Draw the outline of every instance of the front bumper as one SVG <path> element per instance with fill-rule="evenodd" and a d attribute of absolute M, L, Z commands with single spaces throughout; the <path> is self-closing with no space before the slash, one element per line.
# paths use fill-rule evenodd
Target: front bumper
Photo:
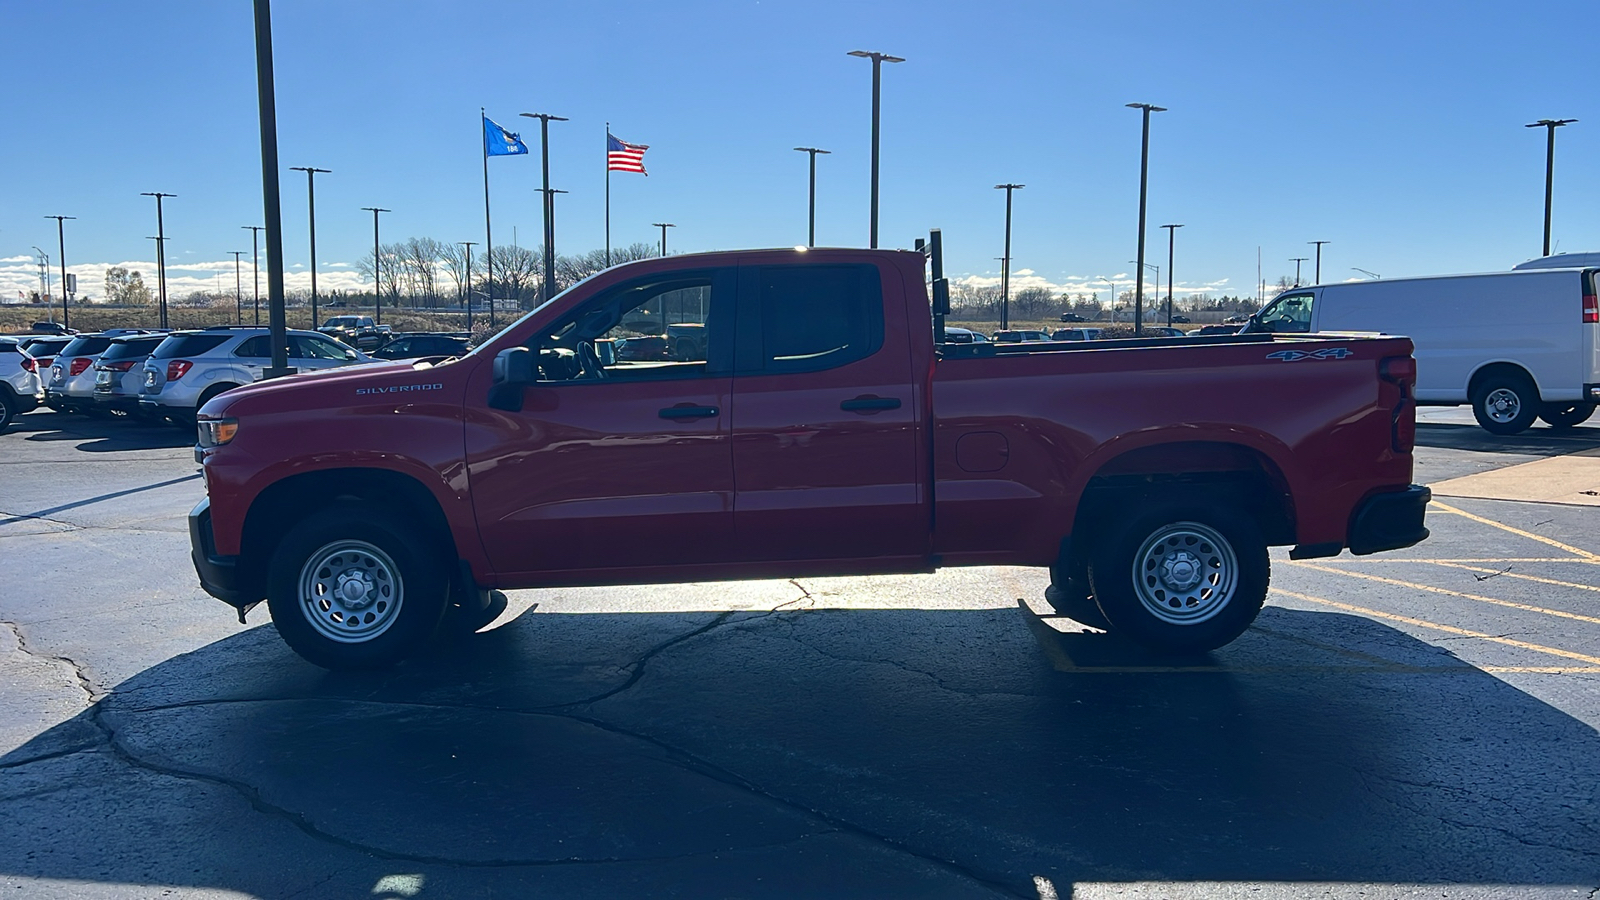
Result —
<path fill-rule="evenodd" d="M 1358 508 L 1352 519 L 1348 542 L 1349 551 L 1355 555 L 1364 555 L 1412 546 L 1426 539 L 1430 533 L 1424 525 L 1426 508 L 1431 499 L 1431 489 L 1420 485 L 1411 485 L 1403 490 L 1377 494 L 1367 498 Z"/>
<path fill-rule="evenodd" d="M 217 555 L 212 532 L 209 498 L 205 498 L 192 509 L 188 518 L 191 543 L 191 557 L 202 587 L 207 593 L 238 609 L 242 620 L 243 614 L 263 599 L 259 586 L 249 584 L 241 572 L 240 557 Z"/>

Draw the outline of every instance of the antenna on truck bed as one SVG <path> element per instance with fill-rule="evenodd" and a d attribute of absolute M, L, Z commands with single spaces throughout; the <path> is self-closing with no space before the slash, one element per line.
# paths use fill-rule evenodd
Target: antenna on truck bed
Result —
<path fill-rule="evenodd" d="M 934 339 L 935 345 L 942 345 L 946 342 L 945 320 L 950 311 L 948 280 L 944 276 L 942 252 L 942 237 L 940 229 L 932 229 L 926 242 L 918 237 L 915 247 L 929 258 L 931 263 L 931 287 Z"/>

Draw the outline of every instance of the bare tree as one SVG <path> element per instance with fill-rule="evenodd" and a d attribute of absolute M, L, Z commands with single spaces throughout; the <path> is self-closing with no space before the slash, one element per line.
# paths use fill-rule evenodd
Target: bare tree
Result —
<path fill-rule="evenodd" d="M 515 300 L 519 306 L 525 306 L 537 294 L 542 266 L 540 255 L 529 249 L 512 245 L 501 245 L 493 248 L 492 255 L 494 280 L 487 291 L 498 298 Z M 491 257 L 487 251 L 480 262 L 486 266 Z"/>
<path fill-rule="evenodd" d="M 439 260 L 440 264 L 456 291 L 458 302 L 462 300 L 466 280 L 468 257 L 465 247 L 457 243 L 441 244 Z"/>

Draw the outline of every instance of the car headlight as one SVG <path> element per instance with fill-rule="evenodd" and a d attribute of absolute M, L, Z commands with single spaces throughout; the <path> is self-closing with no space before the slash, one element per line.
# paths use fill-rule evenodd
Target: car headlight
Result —
<path fill-rule="evenodd" d="M 226 417 L 218 419 L 203 419 L 198 421 L 198 441 L 202 448 L 218 447 L 229 443 L 235 436 L 239 427 L 237 419 Z"/>

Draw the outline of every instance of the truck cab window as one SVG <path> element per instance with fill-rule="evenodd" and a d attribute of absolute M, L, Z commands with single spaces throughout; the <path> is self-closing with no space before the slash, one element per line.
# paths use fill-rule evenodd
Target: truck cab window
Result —
<path fill-rule="evenodd" d="M 761 345 L 759 360 L 746 359 L 746 364 L 758 362 L 760 371 L 769 373 L 811 371 L 833 368 L 871 355 L 882 345 L 884 328 L 882 289 L 877 268 L 865 265 L 809 266 L 765 266 L 760 269 L 758 293 Z"/>
<path fill-rule="evenodd" d="M 714 278 L 706 272 L 686 275 L 662 276 L 643 284 L 627 285 L 589 302 L 529 347 L 537 353 L 540 382 L 593 381 L 607 379 L 632 380 L 704 376 L 707 367 Z"/>
<path fill-rule="evenodd" d="M 1258 314 L 1257 319 L 1263 331 L 1275 333 L 1306 333 L 1311 332 L 1314 295 L 1310 293 L 1285 295 L 1279 298 Z"/>

